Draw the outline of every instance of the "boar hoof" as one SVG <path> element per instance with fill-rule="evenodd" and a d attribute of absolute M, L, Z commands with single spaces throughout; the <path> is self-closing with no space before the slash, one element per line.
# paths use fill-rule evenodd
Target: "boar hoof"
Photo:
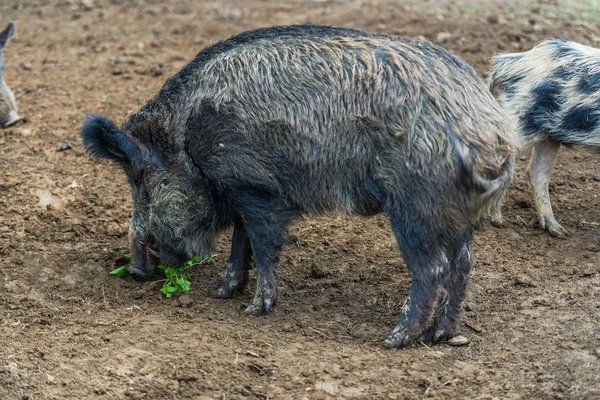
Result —
<path fill-rule="evenodd" d="M 409 344 L 414 341 L 414 338 L 409 335 L 408 328 L 398 325 L 388 337 L 382 343 L 383 347 L 390 348 L 397 348 L 405 346 Z"/>
<path fill-rule="evenodd" d="M 228 299 L 232 297 L 235 293 L 243 291 L 245 289 L 248 278 L 248 273 L 246 270 L 245 275 L 242 279 L 235 279 L 225 278 L 220 284 L 214 296 L 216 298 L 224 299 Z"/>
<path fill-rule="evenodd" d="M 275 302 L 273 298 L 266 296 L 255 296 L 253 302 L 245 309 L 244 313 L 250 315 L 257 316 L 265 314 L 269 312 L 274 308 Z"/>

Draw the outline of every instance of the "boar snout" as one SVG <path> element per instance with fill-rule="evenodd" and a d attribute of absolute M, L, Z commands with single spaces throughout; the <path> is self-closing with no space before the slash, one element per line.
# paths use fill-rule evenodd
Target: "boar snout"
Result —
<path fill-rule="evenodd" d="M 133 246 L 133 252 L 132 263 L 129 268 L 130 273 L 142 279 L 149 279 L 154 273 L 158 265 L 160 265 L 161 260 L 155 248 L 156 244 L 155 240 L 150 239 L 143 241 L 137 240 Z"/>
<path fill-rule="evenodd" d="M 173 266 L 178 267 L 183 265 L 187 259 L 185 255 L 177 252 L 168 246 L 159 245 L 154 238 L 150 238 L 143 241 L 138 239 L 134 245 L 134 253 L 132 259 L 132 263 L 129 268 L 130 273 L 142 279 L 149 279 L 154 273 L 159 265 Z"/>

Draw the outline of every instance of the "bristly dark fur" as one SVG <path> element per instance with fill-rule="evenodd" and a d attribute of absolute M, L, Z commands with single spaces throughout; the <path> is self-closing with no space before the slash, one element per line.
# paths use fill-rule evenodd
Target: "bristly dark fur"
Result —
<path fill-rule="evenodd" d="M 364 215 L 386 212 L 413 279 L 412 288 L 398 326 L 385 343 L 396 348 L 417 339 L 438 341 L 453 335 L 471 264 L 471 225 L 486 205 L 500 197 L 511 175 L 516 148 L 513 129 L 481 80 L 463 60 L 430 43 L 351 29 L 309 25 L 264 28 L 246 32 L 208 47 L 164 85 L 159 92 L 127 120 L 120 130 L 126 138 L 140 143 L 142 161 L 128 172 L 134 201 L 131 232 L 134 272 L 150 273 L 143 250 L 156 241 L 162 261 L 169 264 L 211 251 L 218 233 L 234 225 L 234 239 L 225 277 L 216 295 L 227 298 L 245 285 L 250 255 L 258 268 L 255 297 L 246 311 L 252 315 L 270 311 L 277 301 L 276 267 L 291 224 L 302 216 L 333 212 Z M 105 157 L 114 157 L 115 130 L 95 120 L 100 126 L 85 127 L 83 135 L 92 151 L 101 154 L 97 146 L 106 146 Z M 136 157 L 132 149 L 124 145 L 122 153 Z M 448 304 L 436 307 L 441 292 Z M 84 132 L 104 132 L 104 140 Z"/>

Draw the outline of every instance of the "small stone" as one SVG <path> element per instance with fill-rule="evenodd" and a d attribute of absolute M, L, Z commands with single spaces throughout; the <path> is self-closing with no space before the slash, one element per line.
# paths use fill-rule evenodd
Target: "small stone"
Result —
<path fill-rule="evenodd" d="M 536 287 L 537 285 L 532 278 L 526 275 L 519 275 L 515 277 L 514 282 L 515 286 L 518 286 L 526 288 L 532 287 Z"/>
<path fill-rule="evenodd" d="M 232 8 L 234 9 L 223 9 L 220 13 L 223 18 L 225 18 L 233 20 L 237 20 L 241 19 L 243 15 L 243 11 L 241 9 L 237 8 Z"/>
<path fill-rule="evenodd" d="M 466 302 L 464 306 L 465 311 L 471 312 L 469 311 L 474 311 L 475 307 L 473 303 L 471 302 Z"/>
<path fill-rule="evenodd" d="M 46 374 L 46 375 L 47 380 L 46 378 L 48 384 L 54 384 L 55 380 L 54 376 L 50 375 L 51 374 Z"/>
<path fill-rule="evenodd" d="M 22 69 L 27 70 L 25 71 L 30 71 L 32 69 L 32 65 L 29 63 L 21 63 L 20 65 Z"/>
<path fill-rule="evenodd" d="M 67 140 L 64 140 L 57 146 L 56 151 L 63 151 L 72 149 L 73 147 L 71 142 Z"/>
<path fill-rule="evenodd" d="M 178 305 L 182 307 L 190 307 L 193 303 L 193 299 L 190 294 L 186 294 L 178 297 L 177 300 Z"/>
<path fill-rule="evenodd" d="M 89 11 L 90 11 L 94 9 L 94 0 L 80 0 L 81 5 L 84 10 Z"/>
<path fill-rule="evenodd" d="M 491 24 L 497 24 L 499 21 L 499 16 L 496 14 L 492 14 L 494 13 L 487 15 L 487 21 Z"/>
<path fill-rule="evenodd" d="M 594 354 L 599 358 L 600 358 L 600 348 L 598 348 L 594 350 Z"/>
<path fill-rule="evenodd" d="M 459 346 L 464 346 L 470 343 L 470 341 L 467 337 L 460 335 L 459 335 L 450 339 L 448 342 L 449 345 L 458 347 Z"/>
<path fill-rule="evenodd" d="M 163 75 L 163 65 L 160 63 L 156 64 L 153 64 L 150 69 L 149 72 L 151 76 L 155 77 L 159 77 Z"/>
<path fill-rule="evenodd" d="M 325 278 L 331 275 L 331 272 L 329 271 L 324 267 L 318 264 L 314 263 L 313 263 L 311 267 L 311 277 L 318 279 Z"/>
<path fill-rule="evenodd" d="M 436 37 L 436 42 L 441 43 L 445 43 L 449 41 L 452 37 L 452 34 L 448 32 L 440 32 Z"/>
<path fill-rule="evenodd" d="M 326 382 L 317 382 L 315 385 L 315 389 L 323 391 L 328 394 L 333 396 L 334 395 L 335 395 L 340 391 L 339 386 L 332 382 L 324 381 Z"/>

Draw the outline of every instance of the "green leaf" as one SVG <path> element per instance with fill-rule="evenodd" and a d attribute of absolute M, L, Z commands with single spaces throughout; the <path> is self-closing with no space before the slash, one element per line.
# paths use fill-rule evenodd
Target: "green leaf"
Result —
<path fill-rule="evenodd" d="M 180 289 L 181 293 L 190 291 L 191 287 L 191 282 L 186 280 L 181 286 Z"/>
<path fill-rule="evenodd" d="M 164 272 L 167 278 L 169 278 L 173 276 L 173 275 L 177 273 L 177 270 L 175 268 L 171 267 L 166 267 L 168 268 L 165 268 Z"/>
<path fill-rule="evenodd" d="M 167 288 L 167 292 L 172 293 L 177 292 L 178 289 L 176 287 L 170 286 Z"/>
<path fill-rule="evenodd" d="M 123 255 L 125 256 L 123 257 L 130 259 L 131 257 L 131 253 L 127 253 Z"/>
<path fill-rule="evenodd" d="M 190 261 L 191 261 L 192 264 L 195 264 L 200 262 L 200 261 L 197 256 L 193 256 Z"/>
<path fill-rule="evenodd" d="M 110 274 L 115 276 L 118 277 L 122 277 L 128 275 L 129 275 L 128 266 L 129 265 L 124 265 L 111 271 Z"/>

